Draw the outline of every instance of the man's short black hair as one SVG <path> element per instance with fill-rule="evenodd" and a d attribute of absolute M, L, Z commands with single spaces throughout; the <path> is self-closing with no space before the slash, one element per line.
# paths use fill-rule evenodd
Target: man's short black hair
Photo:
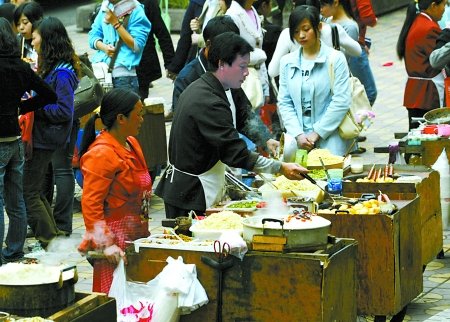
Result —
<path fill-rule="evenodd" d="M 208 61 L 210 66 L 210 70 L 215 71 L 217 70 L 219 65 L 219 61 L 225 62 L 229 65 L 231 65 L 238 55 L 243 56 L 253 51 L 253 47 L 243 38 L 237 34 L 233 32 L 226 32 L 217 36 L 212 39 L 211 44 L 208 55 Z"/>
<path fill-rule="evenodd" d="M 203 37 L 205 42 L 212 39 L 216 36 L 225 32 L 233 32 L 239 35 L 239 29 L 230 16 L 224 15 L 222 16 L 217 16 L 209 20 L 203 31 Z"/>

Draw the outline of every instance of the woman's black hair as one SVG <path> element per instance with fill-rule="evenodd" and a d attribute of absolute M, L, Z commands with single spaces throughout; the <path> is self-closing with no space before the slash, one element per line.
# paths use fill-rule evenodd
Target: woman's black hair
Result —
<path fill-rule="evenodd" d="M 81 158 L 95 139 L 96 135 L 95 130 L 95 120 L 99 117 L 107 130 L 112 128 L 116 121 L 119 114 L 121 114 L 128 117 L 135 107 L 136 103 L 140 100 L 140 96 L 134 92 L 127 89 L 119 88 L 113 88 L 105 94 L 101 102 L 100 113 L 95 113 L 87 122 L 84 129 L 82 140 L 79 151 L 79 157 Z"/>
<path fill-rule="evenodd" d="M 214 72 L 218 69 L 219 65 L 219 61 L 225 62 L 229 65 L 231 65 L 238 55 L 243 56 L 253 51 L 253 47 L 243 38 L 234 32 L 226 32 L 217 36 L 212 39 L 210 48 L 208 54 L 208 59 L 210 70 Z"/>
<path fill-rule="evenodd" d="M 71 40 L 64 25 L 58 18 L 52 17 L 47 17 L 33 25 L 33 32 L 37 31 L 41 37 L 38 71 L 39 74 L 45 76 L 57 66 L 60 62 L 68 62 L 73 66 L 78 76 L 80 76 L 80 62 L 78 57 L 75 53 Z"/>
<path fill-rule="evenodd" d="M 356 18 L 351 5 L 350 0 L 339 0 L 340 6 L 341 4 L 343 8 L 347 15 L 356 21 Z M 330 5 L 334 3 L 334 0 L 320 0 L 320 2 L 323 6 L 323 4 L 328 4 Z"/>
<path fill-rule="evenodd" d="M 14 22 L 17 26 L 18 25 L 21 15 L 23 14 L 30 22 L 33 25 L 38 21 L 42 19 L 44 15 L 44 12 L 42 6 L 38 3 L 34 1 L 30 2 L 27 2 L 23 3 L 16 8 L 14 12 Z"/>
<path fill-rule="evenodd" d="M 5 17 L 0 17 L 0 53 L 20 57 L 20 49 L 18 41 L 16 36 L 13 31 L 12 27 L 9 21 Z"/>
<path fill-rule="evenodd" d="M 315 7 L 307 5 L 300 5 L 294 9 L 289 17 L 289 31 L 291 40 L 294 42 L 294 37 L 298 27 L 301 22 L 305 19 L 309 20 L 314 30 L 316 37 L 319 38 L 320 34 L 319 26 L 321 21 L 320 20 L 320 14 L 319 10 Z"/>
<path fill-rule="evenodd" d="M 0 4 L 0 16 L 5 18 L 9 21 L 11 25 L 14 24 L 14 13 L 16 6 L 13 4 L 4 2 L 1 6 Z"/>
<path fill-rule="evenodd" d="M 417 15 L 420 11 L 423 11 L 429 8 L 433 2 L 439 5 L 443 1 L 448 1 L 446 0 L 419 0 L 418 3 L 414 2 L 410 3 L 408 6 L 405 20 L 398 38 L 397 47 L 397 54 L 400 60 L 404 58 L 405 54 L 406 39 L 408 35 L 410 29 Z M 419 12 L 417 10 L 416 4 L 418 6 Z"/>

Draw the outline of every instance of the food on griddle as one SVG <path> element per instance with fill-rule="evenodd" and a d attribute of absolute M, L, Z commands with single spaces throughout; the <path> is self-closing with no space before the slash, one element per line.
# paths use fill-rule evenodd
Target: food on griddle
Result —
<path fill-rule="evenodd" d="M 321 158 L 325 166 L 336 164 L 343 162 L 344 158 L 341 156 L 333 155 L 329 150 L 325 149 L 313 149 L 308 153 L 307 164 L 308 167 L 321 167 L 322 165 L 320 161 L 320 157 Z"/>

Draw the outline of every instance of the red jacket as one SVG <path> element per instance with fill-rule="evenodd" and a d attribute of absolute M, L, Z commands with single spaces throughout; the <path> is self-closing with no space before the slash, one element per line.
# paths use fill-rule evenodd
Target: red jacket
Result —
<path fill-rule="evenodd" d="M 125 242 L 148 236 L 148 222 L 140 219 L 143 192 L 151 192 L 152 184 L 141 148 L 135 137 L 128 137 L 127 141 L 133 151 L 129 151 L 115 140 L 108 132 L 103 131 L 98 136 L 87 152 L 83 155 L 80 161 L 81 170 L 84 177 L 82 203 L 82 211 L 86 228 L 86 233 L 79 247 L 80 251 L 84 252 L 88 250 L 102 248 L 115 244 L 124 249 Z"/>
<path fill-rule="evenodd" d="M 367 26 L 374 27 L 377 22 L 377 18 L 373 10 L 371 0 L 351 0 L 352 9 L 359 27 L 359 37 L 358 41 L 361 45 L 365 46 L 365 38 Z"/>
<path fill-rule="evenodd" d="M 407 108 L 416 108 L 428 110 L 440 107 L 441 105 L 436 85 L 431 79 L 440 73 L 441 71 L 432 68 L 429 61 L 429 57 L 436 45 L 436 40 L 441 31 L 439 25 L 426 14 L 422 12 L 418 14 L 409 31 L 406 39 L 404 60 L 408 78 L 404 94 L 404 106 Z"/>

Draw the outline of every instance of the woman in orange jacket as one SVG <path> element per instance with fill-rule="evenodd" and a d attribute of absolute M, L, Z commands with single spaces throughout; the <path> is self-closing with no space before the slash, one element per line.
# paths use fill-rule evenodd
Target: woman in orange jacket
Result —
<path fill-rule="evenodd" d="M 108 293 L 112 282 L 113 272 L 121 257 L 126 261 L 124 250 L 127 242 L 148 236 L 148 211 L 152 185 L 147 166 L 140 146 L 135 137 L 138 133 L 143 120 L 142 116 L 143 106 L 138 95 L 133 92 L 123 89 L 112 89 L 103 98 L 99 115 L 95 114 L 86 124 L 80 149 L 80 165 L 84 179 L 83 184 L 82 211 L 86 228 L 86 232 L 79 247 L 80 252 L 85 253 L 90 250 L 102 251 L 107 260 L 94 260 L 93 291 Z M 99 116 L 105 127 L 96 138 L 95 134 L 95 120 Z"/>

